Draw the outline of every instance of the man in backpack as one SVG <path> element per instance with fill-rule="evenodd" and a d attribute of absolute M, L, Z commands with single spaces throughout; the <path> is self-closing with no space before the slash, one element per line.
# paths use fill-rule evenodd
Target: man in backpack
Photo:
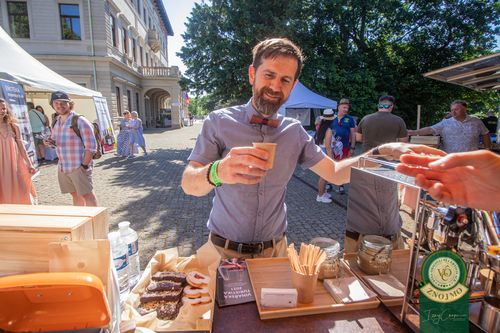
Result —
<path fill-rule="evenodd" d="M 51 142 L 45 141 L 44 143 L 50 145 L 55 145 L 58 158 L 59 158 L 58 169 L 58 180 L 62 194 L 70 193 L 72 196 L 74 206 L 97 206 L 97 200 L 93 192 L 92 173 L 93 166 L 92 161 L 92 156 L 97 150 L 97 145 L 93 130 L 93 125 L 85 118 L 73 112 L 74 104 L 65 92 L 58 91 L 51 94 L 50 104 L 57 114 L 57 119 L 52 130 L 51 138 Z M 73 121 L 73 117 L 78 117 L 76 122 Z M 75 123 L 75 129 L 71 126 Z M 78 130 L 80 135 L 76 133 Z"/>

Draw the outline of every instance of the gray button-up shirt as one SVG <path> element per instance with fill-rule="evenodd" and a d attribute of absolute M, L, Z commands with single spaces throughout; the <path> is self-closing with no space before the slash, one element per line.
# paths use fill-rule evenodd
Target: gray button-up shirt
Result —
<path fill-rule="evenodd" d="M 325 155 L 303 128 L 299 121 L 279 115 L 273 115 L 281 122 L 277 128 L 258 124 L 250 124 L 250 119 L 253 114 L 258 114 L 254 109 L 250 100 L 246 105 L 242 105 L 211 112 L 205 121 L 195 146 L 188 160 L 207 164 L 224 157 L 234 147 L 252 146 L 252 142 L 269 142 L 277 144 L 276 153 L 273 169 L 269 170 L 266 175 L 259 184 L 252 185 L 236 184 L 225 184 L 215 189 L 215 195 L 207 226 L 213 232 L 233 241 L 242 242 L 255 242 L 271 240 L 286 231 L 287 225 L 285 197 L 287 185 L 298 163 L 304 168 L 310 168 L 323 159 Z"/>
<path fill-rule="evenodd" d="M 431 127 L 435 135 L 441 135 L 443 142 L 443 150 L 448 153 L 465 152 L 477 150 L 479 149 L 479 136 L 488 134 L 488 130 L 484 124 L 479 118 L 472 116 L 467 116 L 463 122 L 459 121 L 452 117 L 448 119 L 445 119 Z"/>

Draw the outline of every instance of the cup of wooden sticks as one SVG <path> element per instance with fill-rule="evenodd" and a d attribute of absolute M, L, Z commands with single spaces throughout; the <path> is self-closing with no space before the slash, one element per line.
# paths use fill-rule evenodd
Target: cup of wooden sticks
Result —
<path fill-rule="evenodd" d="M 300 247 L 300 254 L 297 253 L 293 243 L 288 246 L 287 252 L 291 267 L 291 277 L 293 286 L 297 289 L 298 295 L 298 303 L 312 303 L 314 299 L 314 294 L 316 287 L 318 276 L 320 266 L 326 258 L 325 252 L 315 245 L 307 245 L 302 243 Z"/>

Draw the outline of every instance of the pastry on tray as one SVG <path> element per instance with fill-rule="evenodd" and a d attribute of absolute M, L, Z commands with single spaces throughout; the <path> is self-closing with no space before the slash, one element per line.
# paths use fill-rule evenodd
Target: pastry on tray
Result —
<path fill-rule="evenodd" d="M 141 295 L 140 298 L 141 303 L 145 303 L 155 301 L 177 301 L 181 298 L 182 290 L 183 289 L 178 289 L 176 290 L 159 291 L 153 292 L 146 292 Z"/>
<path fill-rule="evenodd" d="M 165 281 L 178 282 L 185 283 L 186 279 L 186 274 L 179 272 L 163 271 L 165 272 L 156 272 L 153 276 L 152 274 L 151 280 L 156 281 Z"/>

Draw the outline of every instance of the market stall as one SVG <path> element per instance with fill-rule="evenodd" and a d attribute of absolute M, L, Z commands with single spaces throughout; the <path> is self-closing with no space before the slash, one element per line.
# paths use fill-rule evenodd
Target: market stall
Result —
<path fill-rule="evenodd" d="M 428 200 L 424 192 L 414 185 L 413 179 L 394 172 L 394 163 L 364 157 L 356 170 L 419 190 L 415 216 L 401 232 L 406 235 L 403 248 L 395 249 L 388 235 L 366 235 L 361 239 L 359 252 L 342 253 L 338 240 L 317 237 L 306 244 L 290 244 L 285 258 L 228 259 L 222 260 L 214 247 L 207 243 L 189 257 L 180 257 L 175 249 L 159 249 L 146 266 L 137 283 L 129 290 L 129 284 L 120 270 L 127 266 L 127 246 L 122 257 L 116 255 L 115 241 L 109 235 L 107 208 L 44 206 L 0 205 L 0 275 L 11 275 L 0 279 L 0 330 L 23 332 L 30 325 L 30 330 L 41 331 L 83 328 L 87 325 L 116 332 L 121 324 L 122 331 L 133 331 L 135 327 L 156 331 L 209 332 L 342 331 L 439 332 L 447 330 L 496 332 L 499 309 L 492 300 L 499 291 L 498 247 L 488 247 L 498 244 L 499 217 L 488 212 L 456 211 Z M 429 320 L 425 308 L 446 313 L 453 325 L 448 327 L 445 320 Z M 78 308 L 83 322 L 77 320 L 61 321 L 61 313 L 71 313 Z M 21 312 L 11 310 L 11 299 L 16 299 L 16 307 L 30 313 L 33 320 L 27 324 Z M 93 310 L 101 322 L 86 312 L 89 298 L 97 305 Z M 126 288 L 119 296 L 123 280 Z M 441 302 L 431 303 L 433 295 Z M 25 275 L 31 273 L 44 273 L 40 275 Z"/>

